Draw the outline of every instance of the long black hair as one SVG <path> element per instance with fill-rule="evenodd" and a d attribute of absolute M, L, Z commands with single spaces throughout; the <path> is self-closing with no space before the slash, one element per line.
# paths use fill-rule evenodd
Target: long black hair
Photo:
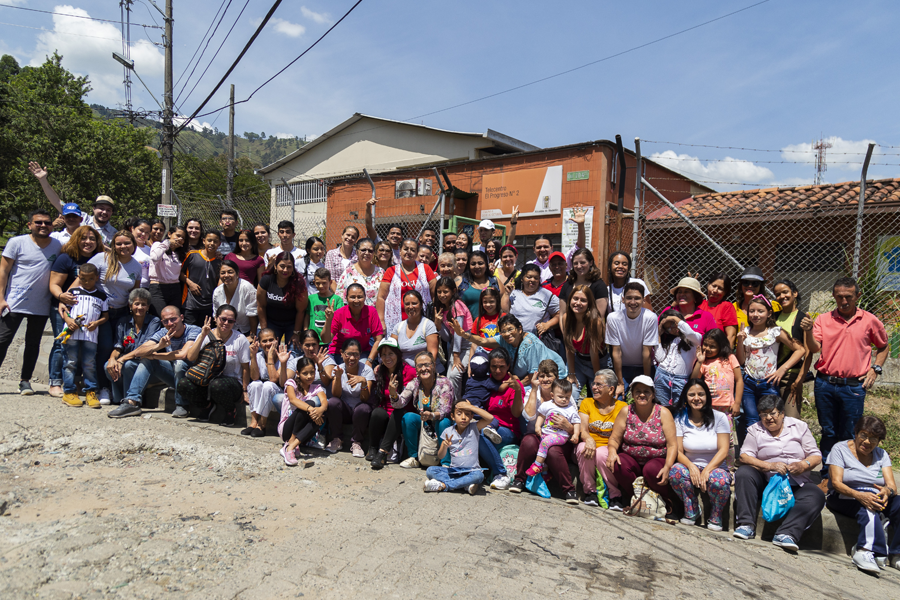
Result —
<path fill-rule="evenodd" d="M 688 404 L 687 397 L 689 389 L 694 386 L 700 386 L 703 390 L 706 398 L 706 402 L 700 411 L 704 427 L 708 427 L 714 423 L 714 410 L 712 406 L 712 397 L 708 386 L 703 379 L 695 378 L 690 378 L 683 388 L 678 399 L 672 408 L 672 413 L 677 421 L 680 418 L 685 425 L 689 425 L 690 414 L 691 408 Z"/>
<path fill-rule="evenodd" d="M 668 352 L 669 347 L 675 339 L 679 339 L 678 349 L 682 351 L 689 351 L 692 347 L 690 343 L 680 331 L 674 335 L 664 331 L 660 333 L 660 345 Z M 660 317 L 660 322 L 668 317 L 672 316 L 676 317 L 681 321 L 685 320 L 683 316 L 678 310 L 671 308 L 664 310 Z"/>
<path fill-rule="evenodd" d="M 391 376 L 396 375 L 398 378 L 400 391 L 404 389 L 403 372 L 405 362 L 403 359 L 402 353 L 398 348 L 388 345 L 381 345 L 378 350 L 379 359 L 382 351 L 388 351 L 393 353 L 396 358 L 396 363 L 393 371 L 389 370 L 382 360 L 375 370 L 374 396 L 379 404 L 383 398 L 385 393 L 389 390 Z"/>
<path fill-rule="evenodd" d="M 632 264 L 631 256 L 627 252 L 621 251 L 615 251 L 608 256 L 607 273 L 609 278 L 608 293 L 609 298 L 613 299 L 613 294 L 614 278 L 612 274 L 612 269 L 613 259 L 617 256 L 623 256 L 626 258 L 628 266 L 622 288 L 629 283 Z"/>
<path fill-rule="evenodd" d="M 311 250 L 312 246 L 316 243 L 321 243 L 327 250 L 327 247 L 322 239 L 316 236 L 310 236 L 306 241 L 305 245 L 305 249 L 306 253 L 304 257 L 305 263 L 304 271 L 303 275 L 305 278 L 308 272 L 308 268 L 311 262 Z M 357 246 L 359 242 L 358 240 Z"/>

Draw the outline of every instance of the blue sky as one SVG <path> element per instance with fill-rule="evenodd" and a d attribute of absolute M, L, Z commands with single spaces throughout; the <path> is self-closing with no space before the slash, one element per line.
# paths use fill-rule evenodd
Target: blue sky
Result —
<path fill-rule="evenodd" d="M 594 61 L 752 5 L 754 0 L 671 2 L 543 2 L 366 0 L 313 51 L 237 109 L 236 130 L 314 137 L 357 112 L 461 131 L 496 130 L 545 148 L 621 134 L 629 146 L 635 136 L 648 140 L 772 150 L 763 152 L 643 142 L 643 151 L 699 180 L 719 190 L 811 182 L 814 175 L 810 142 L 822 136 L 832 141 L 825 181 L 856 180 L 867 141 L 879 143 L 869 177 L 900 177 L 900 146 L 900 127 L 895 117 L 900 80 L 892 76 L 900 11 L 897 1 L 811 2 L 772 0 L 733 16 L 586 68 L 505 94 L 449 110 L 441 110 Z M 0 7 L 0 52 L 14 55 L 21 64 L 38 64 L 56 48 L 68 69 L 91 78 L 94 88 L 88 100 L 113 107 L 123 101 L 122 70 L 109 54 L 122 49 L 117 25 Z M 303 51 L 353 4 L 353 0 L 323 1 L 287 0 L 229 80 L 239 100 Z M 234 0 L 179 104 L 183 113 L 191 113 L 216 83 L 272 4 L 269 0 L 251 0 L 218 56 L 191 96 L 187 94 L 247 0 Z M 218 0 L 175 0 L 175 77 L 181 74 L 222 3 Z M 132 26 L 132 57 L 141 76 L 161 97 L 163 64 L 159 30 Z M 120 13 L 116 0 L 82 0 L 69 3 L 38 0 L 0 0 L 3 4 L 117 20 Z M 139 0 L 133 5 L 132 23 L 163 23 L 147 0 Z M 153 100 L 136 79 L 132 87 L 135 107 L 155 108 Z M 201 120 L 227 130 L 227 111 Z M 206 108 L 215 109 L 227 103 L 227 83 Z"/>

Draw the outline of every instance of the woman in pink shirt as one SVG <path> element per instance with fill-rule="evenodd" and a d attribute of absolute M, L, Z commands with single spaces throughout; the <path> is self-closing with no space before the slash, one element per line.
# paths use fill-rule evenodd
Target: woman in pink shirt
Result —
<path fill-rule="evenodd" d="M 384 336 L 384 332 L 376 308 L 365 304 L 366 299 L 364 286 L 354 282 L 347 289 L 347 305 L 335 311 L 329 306 L 325 309 L 326 321 L 323 327 L 323 343 L 329 344 L 328 352 L 332 355 L 337 364 L 342 364 L 340 350 L 346 340 L 353 338 L 357 339 L 360 345 L 361 360 L 371 365 L 375 364 L 375 359 L 379 344 Z M 334 367 L 327 367 L 331 376 L 330 369 Z"/>
<path fill-rule="evenodd" d="M 679 311 L 693 330 L 702 336 L 709 330 L 719 328 L 712 314 L 700 308 L 700 304 L 706 299 L 706 295 L 701 289 L 699 281 L 691 277 L 681 278 L 677 286 L 670 290 L 673 298 L 672 307 Z"/>

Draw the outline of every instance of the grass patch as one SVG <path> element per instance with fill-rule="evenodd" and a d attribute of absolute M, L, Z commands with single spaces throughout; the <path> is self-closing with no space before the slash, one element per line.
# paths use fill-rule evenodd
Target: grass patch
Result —
<path fill-rule="evenodd" d="M 884 422 L 887 432 L 886 438 L 880 445 L 890 456 L 894 465 L 900 465 L 900 390 L 892 388 L 877 388 L 867 393 L 864 414 L 877 416 Z M 821 440 L 821 429 L 817 418 L 812 390 L 812 384 L 807 384 L 804 389 L 804 402 L 801 408 L 801 417 L 807 423 L 817 442 Z"/>

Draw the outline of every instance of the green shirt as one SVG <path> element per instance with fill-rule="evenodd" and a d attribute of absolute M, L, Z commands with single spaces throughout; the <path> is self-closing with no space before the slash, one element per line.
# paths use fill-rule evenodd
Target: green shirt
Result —
<path fill-rule="evenodd" d="M 337 294 L 333 294 L 324 299 L 317 293 L 308 295 L 308 301 L 310 316 L 310 321 L 309 328 L 316 332 L 321 340 L 322 334 L 322 329 L 325 324 L 326 319 L 325 315 L 326 305 L 330 305 L 335 311 L 344 306 L 345 302 Z"/>

